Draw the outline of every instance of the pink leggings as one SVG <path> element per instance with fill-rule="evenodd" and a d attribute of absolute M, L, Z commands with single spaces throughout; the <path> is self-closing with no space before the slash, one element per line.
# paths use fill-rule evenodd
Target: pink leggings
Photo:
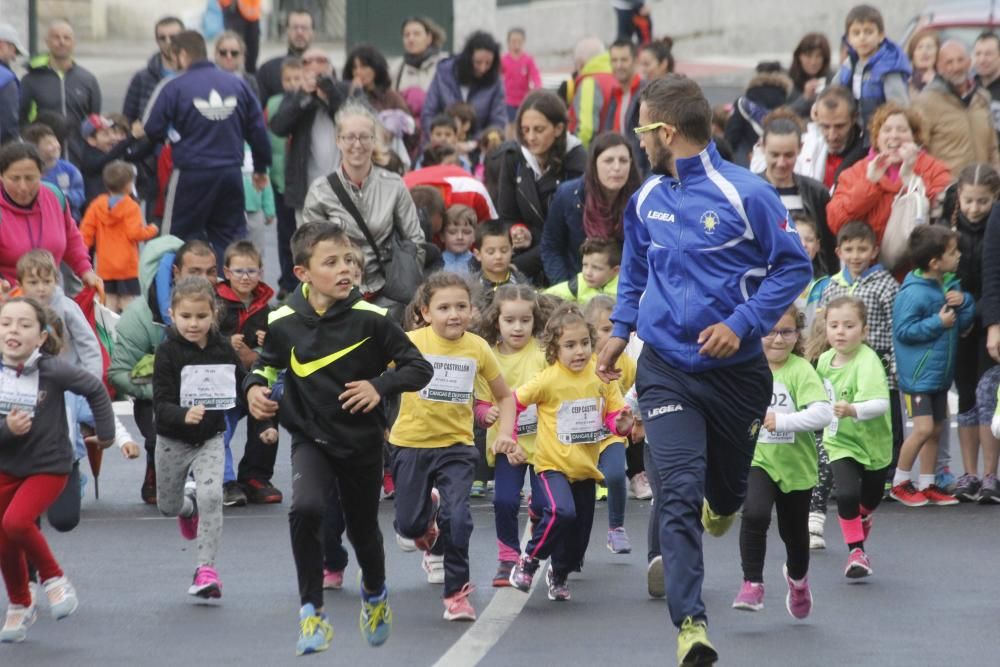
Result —
<path fill-rule="evenodd" d="M 11 604 L 26 606 L 31 604 L 27 558 L 35 565 L 43 582 L 63 574 L 36 522 L 37 518 L 58 498 L 67 481 L 68 475 L 42 474 L 19 478 L 0 472 L 0 566 Z"/>

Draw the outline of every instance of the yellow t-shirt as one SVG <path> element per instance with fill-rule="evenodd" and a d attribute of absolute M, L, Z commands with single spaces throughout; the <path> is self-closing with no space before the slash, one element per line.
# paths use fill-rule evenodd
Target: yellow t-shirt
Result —
<path fill-rule="evenodd" d="M 595 374 L 595 364 L 592 360 L 581 372 L 573 372 L 558 362 L 537 374 L 532 380 L 515 391 L 516 400 L 523 406 L 536 404 L 538 412 L 538 432 L 535 445 L 534 467 L 537 472 L 552 470 L 563 473 L 571 481 L 604 480 L 597 466 L 601 443 L 620 441 L 621 436 L 609 435 L 603 425 L 607 413 L 620 411 L 625 405 L 617 383 L 603 384 Z"/>
<path fill-rule="evenodd" d="M 537 341 L 531 341 L 523 349 L 511 354 L 503 354 L 495 347 L 494 352 L 501 370 L 501 373 L 509 388 L 514 389 L 525 384 L 548 366 L 544 352 Z M 533 463 L 538 420 L 536 406 L 532 406 L 518 417 L 518 442 L 525 453 L 529 464 Z M 498 425 L 495 424 L 487 430 L 487 444 L 486 455 L 489 466 L 495 466 L 495 456 L 491 450 L 491 446 L 498 434 Z M 485 381 L 478 379 L 476 389 L 476 399 L 495 403 L 494 397 Z"/>
<path fill-rule="evenodd" d="M 449 340 L 436 335 L 430 326 L 406 334 L 434 368 L 434 375 L 428 385 L 418 392 L 403 393 L 399 415 L 391 430 L 389 439 L 392 444 L 403 447 L 426 448 L 448 447 L 458 443 L 473 446 L 473 398 L 476 378 L 481 377 L 488 383 L 500 376 L 500 368 L 494 355 L 487 342 L 475 334 L 467 333 L 457 340 Z"/>
<path fill-rule="evenodd" d="M 637 363 L 629 354 L 621 354 L 618 360 L 617 367 L 621 369 L 622 374 L 620 378 L 614 383 L 617 384 L 623 398 L 634 385 L 637 371 Z M 601 454 L 609 446 L 617 442 L 624 442 L 627 448 L 629 444 L 629 440 L 627 436 L 615 436 L 613 435 L 602 442 L 600 449 Z M 592 359 L 596 365 L 596 353 Z"/>

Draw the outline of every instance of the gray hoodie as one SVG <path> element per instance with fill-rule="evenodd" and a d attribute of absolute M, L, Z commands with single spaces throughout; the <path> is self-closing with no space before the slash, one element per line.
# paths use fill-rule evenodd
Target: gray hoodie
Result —
<path fill-rule="evenodd" d="M 59 317 L 63 323 L 63 348 L 59 358 L 74 366 L 83 369 L 99 378 L 103 378 L 103 359 L 99 340 L 80 307 L 72 298 L 66 296 L 58 284 L 48 305 Z"/>

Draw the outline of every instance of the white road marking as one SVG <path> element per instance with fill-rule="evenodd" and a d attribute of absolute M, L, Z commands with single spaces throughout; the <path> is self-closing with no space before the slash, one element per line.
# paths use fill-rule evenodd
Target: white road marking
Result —
<path fill-rule="evenodd" d="M 490 602 L 472 625 L 432 667 L 472 667 L 480 662 L 497 643 L 516 619 L 530 598 L 540 581 L 544 581 L 546 569 L 550 566 L 546 562 L 537 570 L 530 590 L 526 593 L 510 587 L 498 589 Z M 530 539 L 532 526 L 529 520 L 521 543 L 526 543 Z"/>

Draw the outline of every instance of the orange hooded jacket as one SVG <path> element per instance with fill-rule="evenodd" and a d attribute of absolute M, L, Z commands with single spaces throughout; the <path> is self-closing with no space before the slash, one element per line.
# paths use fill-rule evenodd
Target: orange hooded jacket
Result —
<path fill-rule="evenodd" d="M 85 245 L 90 249 L 96 245 L 97 273 L 104 280 L 119 280 L 136 279 L 139 275 L 139 259 L 138 242 L 148 240 L 159 234 L 156 225 L 144 225 L 141 211 L 138 203 L 130 197 L 124 197 L 111 208 L 109 204 L 109 194 L 102 194 L 90 204 L 81 223 L 80 230 Z"/>

